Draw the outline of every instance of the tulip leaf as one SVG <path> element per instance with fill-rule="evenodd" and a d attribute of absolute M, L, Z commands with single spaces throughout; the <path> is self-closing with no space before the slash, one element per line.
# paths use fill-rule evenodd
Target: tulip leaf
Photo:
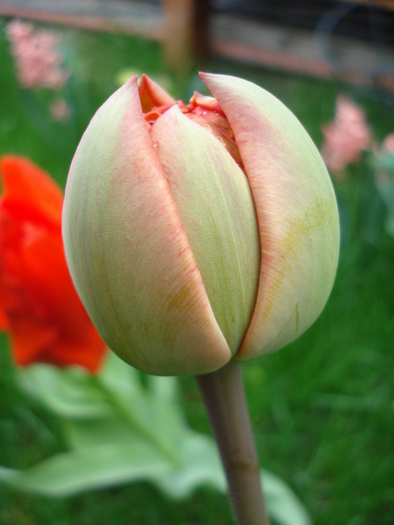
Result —
<path fill-rule="evenodd" d="M 29 397 L 57 416 L 68 419 L 75 418 L 85 418 L 92 419 L 110 416 L 113 412 L 114 396 L 119 399 L 134 399 L 139 395 L 142 403 L 146 394 L 141 387 L 138 372 L 120 359 L 110 351 L 106 363 L 98 377 L 92 375 L 77 367 L 70 367 L 63 369 L 43 364 L 35 364 L 17 371 L 21 388 L 27 393 Z M 176 397 L 176 379 L 171 377 L 152 377 L 148 378 L 150 393 L 163 402 L 174 402 Z M 147 408 L 142 406 L 143 411 Z"/>
<path fill-rule="evenodd" d="M 158 451 L 145 443 L 131 444 L 113 444 L 102 445 L 79 451 L 68 452 L 54 456 L 35 466 L 19 471 L 0 467 L 0 480 L 5 482 L 9 485 L 24 491 L 50 496 L 67 496 L 88 490 L 100 488 L 138 480 L 154 480 L 156 475 L 170 471 L 171 467 Z"/>
<path fill-rule="evenodd" d="M 135 391 L 140 389 L 139 372 L 123 361 L 112 352 L 108 352 L 107 359 L 105 364 L 98 377 L 107 384 L 110 389 L 126 396 L 130 396 L 134 395 Z"/>
<path fill-rule="evenodd" d="M 93 377 L 76 367 L 71 367 L 66 370 L 61 370 L 55 367 L 41 364 L 36 364 L 18 371 L 19 381 L 23 390 L 27 393 L 29 399 L 32 399 L 51 412 L 62 418 L 93 418 L 106 416 L 111 414 L 111 408 L 108 404 L 105 393 L 96 385 Z"/>
<path fill-rule="evenodd" d="M 148 382 L 150 390 L 154 396 L 161 400 L 166 402 L 173 403 L 177 401 L 177 382 L 175 377 L 149 376 L 148 377 Z"/>
<path fill-rule="evenodd" d="M 109 400 L 120 417 L 127 420 L 132 430 L 142 435 L 147 439 L 154 442 L 165 449 L 177 449 L 182 438 L 183 430 L 188 428 L 184 420 L 179 407 L 175 401 L 176 380 L 172 377 L 148 378 L 148 388 L 143 388 L 138 376 L 131 377 L 128 373 L 131 369 L 134 374 L 138 373 L 121 360 L 115 354 L 111 354 L 107 366 L 97 379 L 100 385 L 106 392 Z"/>
<path fill-rule="evenodd" d="M 208 485 L 223 493 L 226 491 L 226 484 L 222 466 L 218 455 L 216 446 L 213 440 L 207 436 L 201 435 L 197 433 L 188 431 L 188 435 L 184 435 L 181 448 L 178 450 L 181 462 L 177 469 L 173 469 L 168 475 L 157 478 L 157 483 L 163 491 L 173 498 L 185 497 L 191 494 L 196 487 L 203 485 Z"/>
<path fill-rule="evenodd" d="M 226 489 L 225 479 L 214 442 L 208 437 L 191 432 L 189 438 L 184 442 L 179 454 L 177 465 L 168 460 L 160 451 L 141 441 L 129 444 L 117 443 L 95 446 L 88 449 L 60 454 L 44 461 L 37 465 L 21 471 L 0 467 L 0 481 L 16 489 L 47 496 L 64 497 L 90 490 L 139 481 L 149 481 L 157 485 L 164 493 L 173 498 L 183 498 L 189 496 L 198 486 L 208 485 L 223 493 Z M 262 475 L 268 512 L 280 525 L 310 525 L 309 517 L 299 501 L 283 481 L 271 473 L 264 471 Z"/>
<path fill-rule="evenodd" d="M 141 381 L 141 375 L 110 352 L 105 366 L 97 376 L 93 376 L 76 367 L 63 370 L 47 365 L 35 365 L 19 371 L 20 383 L 29 396 L 60 419 L 69 451 L 61 453 L 23 470 L 0 467 L 0 481 L 18 490 L 49 496 L 63 497 L 91 490 L 145 480 L 154 484 L 170 497 L 179 499 L 189 496 L 198 486 L 207 485 L 222 493 L 226 491 L 225 477 L 214 440 L 189 429 L 177 402 L 177 382 L 175 378 L 157 377 L 148 377 L 145 386 Z M 311 525 L 308 515 L 297 498 L 284 482 L 270 472 L 263 472 L 263 485 L 269 514 L 281 525 Z"/>
<path fill-rule="evenodd" d="M 91 446 L 104 445 L 110 443 L 117 443 L 121 444 L 128 443 L 133 443 L 139 436 L 130 425 L 127 421 L 114 415 L 111 417 L 92 420 L 83 420 L 67 421 L 63 422 L 63 428 L 66 442 L 70 450 L 82 450 Z"/>
<path fill-rule="evenodd" d="M 267 508 L 270 516 L 278 523 L 282 525 L 311 525 L 311 521 L 305 509 L 300 501 L 282 479 L 272 473 L 264 470 L 262 473 L 262 480 Z"/>

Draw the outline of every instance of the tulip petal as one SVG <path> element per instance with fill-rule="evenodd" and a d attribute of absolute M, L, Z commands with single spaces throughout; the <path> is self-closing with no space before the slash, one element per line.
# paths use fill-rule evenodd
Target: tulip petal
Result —
<path fill-rule="evenodd" d="M 0 329 L 6 329 L 10 336 L 12 353 L 17 364 L 23 366 L 36 362 L 47 362 L 58 366 L 81 365 L 93 372 L 99 369 L 106 351 L 105 345 L 92 324 L 73 286 L 64 255 L 60 222 L 48 228 L 40 210 L 27 206 L 27 214 L 23 215 L 23 204 L 19 201 L 15 202 L 6 197 L 1 199 L 0 214 L 0 303 L 8 324 L 0 323 Z M 31 212 L 37 210 L 37 217 Z"/>
<path fill-rule="evenodd" d="M 10 327 L 9 321 L 5 311 L 4 310 L 3 305 L 0 304 L 0 331 L 5 331 L 9 329 Z"/>
<path fill-rule="evenodd" d="M 11 199 L 22 204 L 24 208 L 35 208 L 52 221 L 59 224 L 61 219 L 61 213 L 63 201 L 63 195 L 61 189 L 51 177 L 43 170 L 34 164 L 28 159 L 9 155 L 3 156 L 0 160 L 0 173 L 3 190 L 3 198 Z"/>
<path fill-rule="evenodd" d="M 240 347 L 250 321 L 256 297 L 260 262 L 260 251 L 257 222 L 252 198 L 246 176 L 220 141 L 202 126 L 192 121 L 181 112 L 178 106 L 174 106 L 158 119 L 151 130 L 151 137 L 156 140 L 157 152 L 165 173 L 188 239 L 202 277 L 208 297 L 217 321 L 234 355 Z"/>
<path fill-rule="evenodd" d="M 238 78 L 203 73 L 201 77 L 221 106 L 232 127 L 249 182 L 255 204 L 260 233 L 261 263 L 257 301 L 249 328 L 237 358 L 248 359 L 280 348 L 296 338 L 311 325 L 323 309 L 334 282 L 339 252 L 339 222 L 335 196 L 329 176 L 320 155 L 309 136 L 294 115 L 276 98 L 258 86 Z"/>
<path fill-rule="evenodd" d="M 99 110 L 93 118 L 80 143 L 71 167 L 66 190 L 63 221 L 63 232 L 67 259 L 75 285 L 90 316 L 99 332 L 110 348 L 128 363 L 142 370 L 161 375 L 206 373 L 222 366 L 231 358 L 231 352 L 213 314 L 204 286 L 167 181 L 144 121 L 138 90 L 137 78 L 134 77 L 114 94 Z"/>
<path fill-rule="evenodd" d="M 142 74 L 138 87 L 142 110 L 145 113 L 151 111 L 154 107 L 169 104 L 175 104 L 176 102 L 169 94 L 156 83 L 146 75 Z"/>

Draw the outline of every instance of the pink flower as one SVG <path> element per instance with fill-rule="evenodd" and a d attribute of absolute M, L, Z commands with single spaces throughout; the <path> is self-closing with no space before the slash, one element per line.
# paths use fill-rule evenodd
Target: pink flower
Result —
<path fill-rule="evenodd" d="M 27 88 L 39 88 L 43 87 L 53 89 L 60 89 L 65 83 L 69 76 L 69 72 L 61 68 L 62 57 L 56 49 L 59 37 L 52 32 L 43 30 L 33 32 L 33 25 L 16 20 L 9 23 L 6 30 L 11 44 L 11 51 L 16 63 L 18 79 L 22 87 Z"/>
<path fill-rule="evenodd" d="M 375 167 L 377 168 L 375 171 L 375 181 L 379 190 L 380 185 L 384 184 L 381 189 L 384 194 L 388 193 L 383 189 L 387 188 L 386 184 L 392 184 L 393 178 L 392 157 L 394 157 L 394 132 L 393 132 L 386 136 L 380 146 L 376 144 L 374 145 L 373 152 L 375 156 Z M 391 194 L 391 189 L 387 192 Z M 386 199 L 382 197 L 384 201 Z"/>
<path fill-rule="evenodd" d="M 340 177 L 347 165 L 356 163 L 361 160 L 362 151 L 370 148 L 371 142 L 371 134 L 370 129 L 367 123 L 364 110 L 341 94 L 337 100 L 335 118 L 330 124 L 322 127 L 322 132 L 325 138 L 322 148 L 322 156 L 327 166 L 333 174 Z"/>
<path fill-rule="evenodd" d="M 54 120 L 59 121 L 67 120 L 70 117 L 71 111 L 70 107 L 67 105 L 66 101 L 62 98 L 57 98 L 57 99 L 53 101 L 50 105 L 50 111 Z"/>
<path fill-rule="evenodd" d="M 387 135 L 382 143 L 381 147 L 381 151 L 385 153 L 390 153 L 394 154 L 394 132 L 393 132 L 388 135 Z"/>

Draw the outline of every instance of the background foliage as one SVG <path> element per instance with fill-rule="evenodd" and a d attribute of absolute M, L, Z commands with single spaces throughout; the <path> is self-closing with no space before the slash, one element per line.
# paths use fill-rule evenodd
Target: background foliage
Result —
<path fill-rule="evenodd" d="M 316 525 L 391 525 L 394 520 L 394 458 L 392 439 L 394 432 L 392 371 L 394 367 L 394 240 L 383 231 L 384 208 L 372 206 L 376 195 L 366 163 L 350 171 L 351 188 L 337 187 L 342 223 L 342 241 L 340 264 L 333 293 L 321 317 L 301 338 L 281 351 L 245 365 L 244 372 L 247 394 L 261 465 L 278 475 L 290 485 L 306 505 Z M 46 90 L 31 91 L 19 88 L 4 31 L 5 20 L 0 23 L 0 153 L 15 153 L 26 156 L 48 171 L 64 186 L 69 165 L 77 144 L 93 112 L 117 88 L 117 80 L 125 68 L 146 72 L 158 80 L 164 73 L 158 44 L 121 35 L 85 33 L 69 29 L 65 30 L 60 46 L 72 75 L 59 94 Z M 148 483 L 138 483 L 61 499 L 27 495 L 3 487 L 0 491 L 0 523 L 6 525 L 46 524 L 69 525 L 76 522 L 82 525 L 119 524 L 231 524 L 231 518 L 226 497 L 208 488 L 202 488 L 176 504 Z M 375 137 L 379 142 L 394 129 L 393 98 L 371 87 L 363 88 L 278 74 L 216 60 L 207 67 L 211 71 L 235 74 L 250 79 L 272 92 L 294 111 L 319 146 L 321 142 L 320 125 L 332 118 L 337 95 L 344 91 L 365 108 Z M 0 465 L 12 468 L 24 468 L 65 449 L 57 421 L 21 394 L 17 386 L 6 339 L 2 335 L 0 353 Z M 190 427 L 209 434 L 209 427 L 193 378 L 185 377 L 180 380 L 182 404 Z M 63 121 L 52 120 L 49 103 L 60 94 L 71 108 L 70 118 Z M 194 89 L 203 89 L 194 75 L 182 84 L 173 85 L 173 94 L 186 100 Z"/>

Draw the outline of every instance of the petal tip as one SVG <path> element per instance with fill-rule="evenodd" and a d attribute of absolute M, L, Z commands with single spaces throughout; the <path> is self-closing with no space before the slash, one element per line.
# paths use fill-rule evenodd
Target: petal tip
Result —
<path fill-rule="evenodd" d="M 138 76 L 136 75 L 134 75 L 131 77 L 125 82 L 124 87 L 127 88 L 133 87 L 134 88 L 138 83 Z"/>
<path fill-rule="evenodd" d="M 212 77 L 214 74 L 206 72 L 199 72 L 199 76 L 201 80 L 205 83 L 205 79 L 208 78 Z"/>

